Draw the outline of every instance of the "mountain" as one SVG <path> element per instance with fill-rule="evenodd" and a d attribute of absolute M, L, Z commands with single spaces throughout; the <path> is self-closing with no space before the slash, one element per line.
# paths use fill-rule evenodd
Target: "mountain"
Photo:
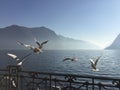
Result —
<path fill-rule="evenodd" d="M 46 40 L 50 40 L 49 41 L 44 47 L 46 49 L 98 49 L 98 46 L 95 45 L 89 42 L 88 42 L 81 40 L 77 40 L 70 38 L 59 35 L 58 35 L 52 30 L 48 28 L 44 27 L 38 27 L 30 28 L 22 26 L 14 25 L 12 25 L 4 28 L 0 28 L 0 49 L 25 49 L 24 47 L 17 44 L 16 42 L 19 41 L 24 42 L 22 43 L 29 44 L 35 46 L 37 46 L 34 39 L 35 37 L 38 41 L 42 42 Z"/>
<path fill-rule="evenodd" d="M 120 33 L 115 39 L 111 45 L 104 49 L 120 49 Z"/>

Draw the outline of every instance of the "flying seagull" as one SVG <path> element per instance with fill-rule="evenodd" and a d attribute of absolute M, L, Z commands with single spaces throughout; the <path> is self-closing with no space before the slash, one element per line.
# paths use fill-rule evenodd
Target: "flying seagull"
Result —
<path fill-rule="evenodd" d="M 23 64 L 24 60 L 27 60 L 25 59 L 33 53 L 31 53 L 27 54 L 27 55 L 20 59 L 21 58 L 17 58 L 19 57 L 14 54 L 8 53 L 6 54 L 11 57 L 17 61 L 17 65 L 20 66 Z"/>
<path fill-rule="evenodd" d="M 68 61 L 66 60 L 75 61 L 79 60 L 75 57 L 68 57 L 64 59 L 62 60 L 64 61 Z"/>
<path fill-rule="evenodd" d="M 47 43 L 48 41 L 48 40 L 41 43 L 39 43 L 36 39 L 36 45 L 37 43 L 38 47 L 36 47 L 29 45 L 23 43 L 18 41 L 17 43 L 20 45 L 22 45 L 26 47 L 31 49 L 34 53 L 41 53 L 42 51 L 43 45 Z"/>
<path fill-rule="evenodd" d="M 98 61 L 99 60 L 101 56 L 98 57 L 98 58 L 94 60 L 95 59 L 90 58 L 91 66 L 93 71 L 98 71 L 100 70 L 96 68 Z"/>

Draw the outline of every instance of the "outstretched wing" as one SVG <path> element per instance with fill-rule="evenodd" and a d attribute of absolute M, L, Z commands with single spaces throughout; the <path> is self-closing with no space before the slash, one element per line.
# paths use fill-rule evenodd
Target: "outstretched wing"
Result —
<path fill-rule="evenodd" d="M 38 46 L 40 47 L 41 45 L 37 39 L 35 37 L 34 39 L 35 41 Z"/>
<path fill-rule="evenodd" d="M 8 53 L 6 54 L 14 59 L 18 57 L 15 55 L 15 54 Z"/>
<path fill-rule="evenodd" d="M 90 58 L 90 60 L 91 64 L 95 64 L 94 60 Z"/>
<path fill-rule="evenodd" d="M 19 60 L 19 58 L 14 54 L 8 53 L 7 55 L 13 58 L 14 59 Z"/>
<path fill-rule="evenodd" d="M 72 59 L 68 57 L 68 58 L 63 59 L 63 61 L 70 60 Z"/>
<path fill-rule="evenodd" d="M 21 42 L 17 41 L 18 44 L 21 45 L 22 45 L 28 48 L 33 49 L 34 47 L 30 45 L 25 44 Z"/>
<path fill-rule="evenodd" d="M 21 59 L 22 61 L 26 59 L 26 58 L 32 54 L 33 53 L 30 53 L 28 54 Z"/>
<path fill-rule="evenodd" d="M 93 69 L 97 69 L 96 68 L 94 60 L 90 58 L 91 66 Z"/>
<path fill-rule="evenodd" d="M 41 46 L 41 45 L 37 40 L 36 43 L 40 48 Z"/>
<path fill-rule="evenodd" d="M 36 43 L 39 47 L 41 50 L 43 46 L 43 45 L 47 43 L 48 41 L 48 40 L 43 42 L 40 44 L 37 40 Z"/>
<path fill-rule="evenodd" d="M 30 53 L 28 54 L 22 58 L 22 59 L 18 61 L 17 65 L 20 66 L 23 64 L 24 60 L 27 60 L 25 59 L 33 53 Z"/>
<path fill-rule="evenodd" d="M 20 45 L 22 45 L 26 47 L 31 47 L 31 45 L 28 45 L 18 41 L 16 42 Z"/>
<path fill-rule="evenodd" d="M 95 67 L 97 65 L 98 61 L 99 60 L 101 56 L 99 56 L 95 61 Z"/>
<path fill-rule="evenodd" d="M 41 46 L 42 46 L 48 42 L 48 40 L 43 42 L 42 41 Z"/>

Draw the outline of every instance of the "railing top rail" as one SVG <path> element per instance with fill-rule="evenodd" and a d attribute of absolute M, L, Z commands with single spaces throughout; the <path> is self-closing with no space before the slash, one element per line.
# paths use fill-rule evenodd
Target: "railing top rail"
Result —
<path fill-rule="evenodd" d="M 32 72 L 39 74 L 49 75 L 58 76 L 67 76 L 65 75 L 69 76 L 73 76 L 83 78 L 85 78 L 92 79 L 90 78 L 95 79 L 108 80 L 119 80 L 120 82 L 120 78 L 114 77 L 109 77 L 105 76 L 107 77 L 103 76 L 91 75 L 86 74 L 82 75 L 71 74 L 67 74 L 57 73 L 51 73 L 43 72 L 39 72 L 35 71 L 37 72 L 33 71 L 22 71 L 20 72 L 27 73 L 34 73 Z"/>
<path fill-rule="evenodd" d="M 18 71 L 24 74 L 27 73 L 25 74 L 30 73 L 34 73 L 46 75 L 59 76 L 71 76 L 83 78 L 94 79 L 108 80 L 116 80 L 120 81 L 120 77 L 110 77 L 106 76 L 92 75 L 84 74 L 82 75 L 70 74 L 56 73 L 40 72 L 34 71 L 28 71 L 20 69 L 22 70 Z M 0 70 L 1 71 L 10 71 L 8 69 L 10 67 L 15 67 L 19 68 L 19 66 L 9 65 L 8 67 L 7 65 L 7 69 L 1 69 Z M 20 66 L 20 68 L 21 68 L 21 67 Z"/>

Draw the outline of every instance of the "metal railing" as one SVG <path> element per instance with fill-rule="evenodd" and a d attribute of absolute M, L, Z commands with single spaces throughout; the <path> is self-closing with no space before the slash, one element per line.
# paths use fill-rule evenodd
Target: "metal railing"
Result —
<path fill-rule="evenodd" d="M 18 66 L 9 66 L 4 70 L 0 69 L 0 90 L 120 90 L 120 79 L 107 77 L 92 76 L 88 75 L 77 75 L 67 74 L 49 73 L 38 72 L 30 71 L 24 71 Z"/>

